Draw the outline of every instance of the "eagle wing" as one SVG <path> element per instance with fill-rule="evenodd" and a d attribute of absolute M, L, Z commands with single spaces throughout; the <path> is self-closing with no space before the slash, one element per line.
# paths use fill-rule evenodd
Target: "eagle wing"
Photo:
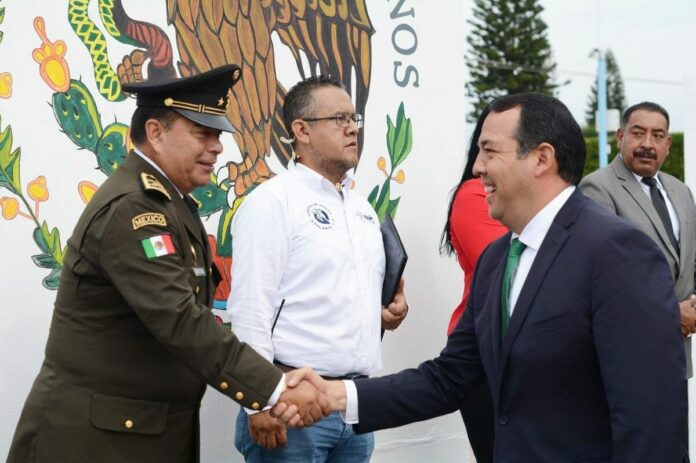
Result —
<path fill-rule="evenodd" d="M 371 37 L 375 32 L 368 14 L 365 0 L 273 0 L 272 6 L 271 29 L 276 31 L 282 43 L 288 47 L 294 56 L 300 75 L 304 78 L 321 74 L 330 74 L 340 80 L 354 99 L 357 112 L 363 114 L 368 97 L 370 83 L 372 54 L 371 45 Z M 278 82 L 276 92 L 276 107 L 274 112 L 273 125 L 272 147 L 285 164 L 290 156 L 289 147 L 279 141 L 279 137 L 286 134 L 282 117 L 282 105 L 287 91 Z M 363 146 L 363 130 L 359 135 L 359 148 Z M 306 59 L 303 64 L 301 51 Z"/>

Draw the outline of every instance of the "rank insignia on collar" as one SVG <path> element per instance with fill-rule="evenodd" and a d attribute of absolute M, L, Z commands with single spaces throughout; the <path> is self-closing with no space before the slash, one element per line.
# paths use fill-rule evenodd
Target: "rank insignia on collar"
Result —
<path fill-rule="evenodd" d="M 144 188 L 147 191 L 154 191 L 158 192 L 169 200 L 171 200 L 171 196 L 163 185 L 157 179 L 154 175 L 148 174 L 144 172 L 140 174 L 140 178 Z"/>
<path fill-rule="evenodd" d="M 168 226 L 164 215 L 160 213 L 148 212 L 149 213 L 144 213 L 137 216 L 132 219 L 133 229 L 134 230 L 150 225 L 164 227 Z"/>

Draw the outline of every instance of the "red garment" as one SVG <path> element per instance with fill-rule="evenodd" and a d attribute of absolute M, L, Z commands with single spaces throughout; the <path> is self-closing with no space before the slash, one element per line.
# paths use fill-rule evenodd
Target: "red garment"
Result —
<path fill-rule="evenodd" d="M 456 192 L 450 218 L 450 224 L 451 242 L 456 252 L 458 261 L 465 275 L 465 283 L 463 296 L 461 301 L 452 314 L 448 329 L 448 336 L 452 333 L 466 307 L 475 264 L 487 245 L 507 232 L 507 228 L 489 216 L 485 193 L 480 179 L 474 178 L 463 183 Z"/>

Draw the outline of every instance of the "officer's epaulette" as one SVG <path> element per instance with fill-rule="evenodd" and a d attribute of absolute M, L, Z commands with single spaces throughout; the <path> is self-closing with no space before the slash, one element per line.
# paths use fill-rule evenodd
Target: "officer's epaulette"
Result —
<path fill-rule="evenodd" d="M 139 175 L 144 189 L 149 192 L 157 192 L 171 201 L 171 196 L 163 185 L 159 182 L 155 176 L 143 172 Z"/>

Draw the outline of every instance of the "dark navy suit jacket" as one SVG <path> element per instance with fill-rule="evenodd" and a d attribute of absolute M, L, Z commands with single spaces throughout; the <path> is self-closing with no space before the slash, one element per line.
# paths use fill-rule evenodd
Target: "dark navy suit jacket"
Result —
<path fill-rule="evenodd" d="M 492 243 L 482 255 L 477 266 L 468 307 L 440 356 L 413 369 L 384 377 L 357 381 L 360 433 L 432 418 L 456 410 L 462 398 L 487 376 L 495 408 L 496 433 L 494 454 L 496 462 L 661 462 L 682 462 L 686 454 L 686 405 L 684 355 L 679 327 L 679 311 L 667 262 L 652 240 L 627 222 L 593 203 L 577 189 L 558 213 L 539 250 L 519 296 L 504 340 L 500 335 L 500 291 L 503 268 L 510 241 L 510 233 Z"/>

